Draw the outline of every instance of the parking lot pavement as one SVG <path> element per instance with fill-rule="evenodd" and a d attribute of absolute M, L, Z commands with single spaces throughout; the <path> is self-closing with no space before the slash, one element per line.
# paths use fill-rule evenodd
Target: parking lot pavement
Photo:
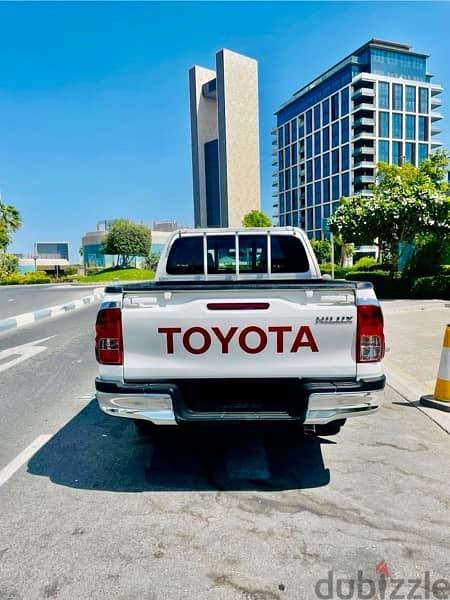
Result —
<path fill-rule="evenodd" d="M 418 404 L 421 396 L 433 393 L 436 381 L 442 348 L 443 338 L 446 326 L 450 321 L 450 302 L 435 300 L 394 300 L 381 302 L 385 321 L 385 331 L 387 351 L 384 363 L 387 379 L 397 392 L 410 401 Z M 441 411 L 419 406 L 428 417 L 432 418 L 450 434 L 450 414 Z"/>
<path fill-rule="evenodd" d="M 422 598 L 428 583 L 448 576 L 450 564 L 448 507 L 450 500 L 447 434 L 390 389 L 381 412 L 349 421 L 339 436 L 326 438 L 303 437 L 295 428 L 248 428 L 188 430 L 160 428 L 155 436 L 139 437 L 132 423 L 102 415 L 93 400 L 59 430 L 0 490 L 2 517 L 0 521 L 0 598 L 85 598 L 216 599 L 311 600 L 317 597 L 315 586 L 333 570 L 332 578 L 356 579 L 359 571 L 379 585 L 375 567 L 385 560 L 389 574 L 387 584 L 391 590 L 394 578 L 420 578 Z"/>

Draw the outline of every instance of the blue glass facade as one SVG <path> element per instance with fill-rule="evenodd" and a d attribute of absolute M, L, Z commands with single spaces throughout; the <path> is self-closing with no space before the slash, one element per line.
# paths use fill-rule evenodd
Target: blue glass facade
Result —
<path fill-rule="evenodd" d="M 274 132 L 278 140 L 278 149 L 274 151 L 278 182 L 274 202 L 280 226 L 295 222 L 305 228 L 310 238 L 323 239 L 322 220 L 335 210 L 341 197 L 361 194 L 368 195 L 375 180 L 376 162 L 382 161 L 400 164 L 405 161 L 417 164 L 440 144 L 432 136 L 437 132 L 432 130 L 431 123 L 441 117 L 430 112 L 440 104 L 433 99 L 443 90 L 431 83 L 426 68 L 426 56 L 411 52 L 405 45 L 373 40 L 361 48 L 299 91 L 277 111 L 277 126 Z"/>

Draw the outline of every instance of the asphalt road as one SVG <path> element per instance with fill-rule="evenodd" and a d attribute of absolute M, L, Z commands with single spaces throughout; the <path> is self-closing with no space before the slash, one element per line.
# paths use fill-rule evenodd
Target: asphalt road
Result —
<path fill-rule="evenodd" d="M 320 584 L 321 597 L 338 598 L 338 579 L 357 579 L 359 570 L 377 586 L 384 579 L 374 571 L 383 559 L 389 572 L 388 591 L 393 589 L 392 579 L 421 579 L 415 598 L 424 598 L 438 577 L 449 579 L 450 555 L 448 435 L 423 414 L 389 389 L 385 406 L 378 414 L 349 420 L 339 436 L 326 438 L 304 437 L 296 429 L 251 427 L 195 430 L 161 429 L 152 437 L 139 437 L 131 422 L 102 415 L 93 399 L 93 382 L 96 370 L 92 349 L 95 306 L 0 336 L 0 368 L 23 353 L 29 357 L 0 372 L 0 472 L 34 442 L 43 446 L 0 487 L 0 599 L 170 599 L 311 600 L 317 597 L 315 585 L 333 571 L 332 595 L 326 596 L 328 583 Z M 34 354 L 18 346 L 49 337 L 36 345 L 46 348 Z M 400 591 L 406 598 L 413 585 L 406 582 Z"/>
<path fill-rule="evenodd" d="M 94 286 L 76 286 L 68 284 L 55 284 L 51 285 L 36 285 L 0 286 L 0 320 L 15 316 L 20 314 L 34 311 L 49 307 L 63 304 L 90 295 L 94 289 L 101 286 L 101 284 Z"/>

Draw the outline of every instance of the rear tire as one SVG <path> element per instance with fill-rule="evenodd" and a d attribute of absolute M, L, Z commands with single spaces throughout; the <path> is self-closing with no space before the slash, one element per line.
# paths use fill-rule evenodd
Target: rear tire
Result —
<path fill-rule="evenodd" d="M 133 419 L 134 424 L 136 428 L 137 434 L 143 436 L 147 436 L 153 433 L 155 429 L 155 425 L 151 422 L 146 420 L 138 419 Z"/>
<path fill-rule="evenodd" d="M 330 436 L 337 435 L 340 431 L 345 422 L 345 418 L 340 420 L 333 421 L 327 424 L 319 425 L 315 425 L 316 435 L 319 436 Z"/>

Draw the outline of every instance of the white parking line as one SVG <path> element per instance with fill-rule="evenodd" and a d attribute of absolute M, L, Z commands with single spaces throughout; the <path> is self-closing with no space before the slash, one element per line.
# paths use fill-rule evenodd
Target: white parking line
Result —
<path fill-rule="evenodd" d="M 0 472 L 0 487 L 9 480 L 16 471 L 22 466 L 43 446 L 51 439 L 52 435 L 40 435 L 5 467 Z"/>

